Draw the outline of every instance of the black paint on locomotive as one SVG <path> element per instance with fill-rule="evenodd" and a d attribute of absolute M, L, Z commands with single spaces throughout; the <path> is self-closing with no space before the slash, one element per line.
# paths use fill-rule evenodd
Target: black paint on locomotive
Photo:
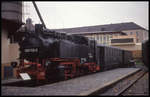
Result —
<path fill-rule="evenodd" d="M 33 62 L 36 61 L 36 58 L 44 59 L 45 58 L 80 58 L 85 58 L 88 63 L 89 60 L 87 59 L 89 59 L 88 55 L 90 52 L 93 57 L 94 55 L 94 46 L 92 42 L 88 42 L 90 41 L 85 37 L 76 35 L 67 35 L 64 33 L 59 33 L 54 31 L 48 30 L 43 30 L 42 25 L 36 24 L 35 27 L 35 32 L 29 33 L 24 37 L 24 40 L 20 41 L 19 46 L 20 44 L 20 49 L 21 53 L 20 54 L 20 58 L 23 58 Z M 89 58 L 92 60 L 89 61 L 93 61 L 94 60 L 94 56 L 93 58 Z M 35 50 L 37 51 L 34 51 Z"/>
<path fill-rule="evenodd" d="M 101 70 L 105 70 L 118 67 L 122 67 L 124 65 L 128 64 L 131 59 L 131 52 L 128 52 L 124 50 L 110 46 L 101 45 L 97 45 L 96 41 L 94 40 L 90 40 L 82 36 L 74 35 L 68 35 L 64 33 L 59 33 L 54 31 L 48 30 L 44 30 L 41 25 L 37 24 L 35 26 L 35 32 L 33 33 L 27 33 L 24 40 L 23 39 L 20 43 L 19 42 L 21 54 L 20 52 L 20 58 L 24 58 L 30 61 L 37 61 L 34 59 L 38 58 L 42 59 L 47 58 L 77 58 L 81 59 L 83 58 L 85 59 L 84 62 L 94 62 L 98 65 L 100 65 Z M 55 70 L 54 70 L 50 72 L 53 72 L 53 74 Z M 29 52 L 25 52 L 25 50 L 27 51 Z M 35 51 L 35 52 L 31 52 L 33 51 Z"/>
<path fill-rule="evenodd" d="M 148 67 L 149 67 L 149 40 L 145 40 L 147 41 L 143 41 L 142 44 L 142 59 L 144 63 L 145 66 Z"/>

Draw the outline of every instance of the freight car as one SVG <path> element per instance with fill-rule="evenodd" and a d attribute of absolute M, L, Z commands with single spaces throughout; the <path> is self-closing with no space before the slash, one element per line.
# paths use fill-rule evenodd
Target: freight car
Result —
<path fill-rule="evenodd" d="M 132 61 L 133 61 L 132 51 L 123 50 L 122 52 L 123 54 L 122 58 L 123 56 L 123 66 L 121 67 L 127 67 L 134 66 L 134 65 Z"/>
<path fill-rule="evenodd" d="M 125 58 L 129 55 L 125 53 L 125 51 L 118 48 L 113 47 L 109 46 L 99 45 L 98 46 L 95 40 L 90 40 L 85 37 L 76 35 L 69 35 L 64 33 L 60 33 L 46 29 L 43 29 L 43 25 L 37 24 L 35 26 L 35 32 L 18 32 L 22 35 L 19 41 L 20 49 L 20 59 L 19 57 L 20 62 L 19 66 L 17 66 L 18 70 L 17 71 L 17 76 L 20 77 L 19 73 L 20 74 L 25 72 L 29 74 L 32 79 L 41 80 L 63 79 L 67 79 L 91 73 L 114 68 L 120 67 L 124 64 L 129 64 L 126 62 L 130 60 L 130 58 L 129 57 L 126 61 Z M 16 63 L 12 62 L 12 66 L 14 66 L 15 68 Z"/>
<path fill-rule="evenodd" d="M 142 59 L 143 61 L 145 66 L 148 67 L 149 67 L 149 40 L 147 40 L 143 42 L 142 45 Z"/>
<path fill-rule="evenodd" d="M 114 68 L 119 67 L 122 65 L 123 65 L 123 59 L 122 58 L 123 54 L 121 49 L 109 46 L 101 45 L 97 45 L 97 63 L 100 64 L 101 69 L 104 70 L 110 69 Z"/>
<path fill-rule="evenodd" d="M 106 70 L 115 68 L 120 67 L 127 67 L 131 66 L 132 62 L 131 64 L 131 60 L 133 60 L 132 56 L 132 52 L 130 51 L 124 50 L 116 47 L 108 46 L 100 44 L 96 46 L 97 50 L 96 48 L 96 56 L 97 64 L 100 64 L 101 70 Z"/>

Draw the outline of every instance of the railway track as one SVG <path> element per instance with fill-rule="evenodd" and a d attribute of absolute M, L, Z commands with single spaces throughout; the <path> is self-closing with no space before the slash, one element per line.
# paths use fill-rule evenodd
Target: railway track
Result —
<path fill-rule="evenodd" d="M 105 87 L 105 88 L 94 93 L 91 95 L 101 95 L 99 96 L 111 95 L 115 96 L 124 95 L 125 92 L 128 91 L 129 88 L 131 87 L 139 80 L 148 72 L 141 70 L 140 71 L 123 79 L 118 82 L 111 85 L 107 87 Z"/>
<path fill-rule="evenodd" d="M 125 90 L 126 91 L 131 87 L 140 79 L 147 73 L 145 72 L 141 72 L 139 76 L 134 80 L 133 79 L 133 83 L 132 81 L 129 85 L 125 86 L 126 87 L 121 90 L 121 91 L 117 93 L 117 96 L 124 94 Z"/>
<path fill-rule="evenodd" d="M 149 95 L 149 79 L 148 81 L 149 77 L 148 78 L 149 74 L 150 73 L 145 73 L 142 77 L 137 80 L 134 84 L 125 91 L 120 94 L 124 96 L 125 94 L 125 96 L 132 95 L 143 95 L 144 96 Z"/>

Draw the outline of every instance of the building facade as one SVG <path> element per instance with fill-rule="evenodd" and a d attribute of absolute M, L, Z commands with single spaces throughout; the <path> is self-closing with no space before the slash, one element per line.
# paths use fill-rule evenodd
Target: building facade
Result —
<path fill-rule="evenodd" d="M 124 36 L 117 36 L 119 37 L 113 36 L 110 40 L 110 44 L 111 46 L 115 46 L 123 49 L 131 51 L 139 50 L 143 49 L 141 47 L 141 43 L 137 43 L 136 40 L 137 39 L 135 35 L 128 35 Z"/>
<path fill-rule="evenodd" d="M 148 31 L 143 29 L 138 29 L 134 30 L 123 30 L 122 32 L 126 33 L 128 35 L 135 35 L 136 37 L 136 42 L 138 43 L 142 43 L 142 41 L 147 40 L 149 39 L 148 35 Z"/>
<path fill-rule="evenodd" d="M 83 36 L 92 37 L 96 39 L 98 43 L 110 45 L 110 38 L 112 38 L 114 36 L 119 36 L 123 34 L 110 33 L 112 34 L 108 33 L 111 32 L 120 32 L 125 34 L 126 35 L 132 35 L 136 36 L 136 43 L 140 43 L 145 40 L 149 39 L 148 34 L 149 36 L 148 32 L 149 33 L 146 29 L 140 26 L 133 22 L 129 22 L 125 23 L 120 23 L 112 24 L 100 25 L 92 26 L 80 27 L 72 28 L 56 29 L 52 29 L 59 32 L 64 32 L 72 34 L 80 34 L 78 35 L 82 34 Z M 94 34 L 97 33 L 99 34 Z"/>
<path fill-rule="evenodd" d="M 133 58 L 140 58 L 142 57 L 141 50 L 142 50 L 141 43 L 144 41 L 149 39 L 149 31 L 144 28 L 133 22 L 129 22 L 125 23 L 119 23 L 113 24 L 99 25 L 95 26 L 79 27 L 74 28 L 58 29 L 54 29 L 54 30 L 62 32 L 66 32 L 72 34 L 82 35 L 87 37 L 89 38 L 93 38 L 98 41 L 96 42 L 98 43 L 108 45 L 114 46 L 120 48 L 134 52 L 133 53 Z"/>
<path fill-rule="evenodd" d="M 17 58 L 19 58 L 19 45 L 16 43 L 12 43 L 13 35 L 17 30 L 18 29 L 19 29 L 22 24 L 22 2 L 16 1 L 7 2 L 9 1 L 4 2 L 3 0 L 1 10 L 2 17 L 1 18 L 2 22 L 1 37 L 1 53 L 2 51 L 1 56 L 1 78 L 3 79 L 13 77 L 15 77 L 15 74 L 16 70 L 12 68 L 12 65 L 11 67 L 10 62 L 14 61 L 18 61 Z"/>
<path fill-rule="evenodd" d="M 140 59 L 142 56 L 142 47 L 141 43 L 139 43 L 138 44 L 136 35 L 128 35 L 124 36 L 120 36 L 116 37 L 115 36 L 110 39 L 110 45 L 113 46 L 126 50 L 133 52 L 132 53 L 132 57 L 135 59 Z"/>
<path fill-rule="evenodd" d="M 113 31 L 96 31 L 98 32 L 94 32 L 90 33 L 92 32 L 88 32 L 74 33 L 70 33 L 76 35 L 81 35 L 89 38 L 90 39 L 94 39 L 98 42 L 97 43 L 106 45 L 110 45 L 110 39 L 115 36 L 122 36 L 127 35 L 125 33 L 121 32 L 117 31 L 119 32 Z"/>
<path fill-rule="evenodd" d="M 137 43 L 136 40 L 137 39 L 135 35 L 128 35 L 120 36 L 122 35 L 118 36 L 113 36 L 110 40 L 110 45 L 114 46 L 121 45 L 133 45 Z"/>

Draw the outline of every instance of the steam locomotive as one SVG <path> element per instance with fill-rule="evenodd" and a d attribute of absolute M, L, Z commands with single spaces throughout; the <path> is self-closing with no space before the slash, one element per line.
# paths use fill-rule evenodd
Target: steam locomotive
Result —
<path fill-rule="evenodd" d="M 149 40 L 145 40 L 147 41 L 143 41 L 142 46 L 142 59 L 143 61 L 145 66 L 148 67 L 149 67 Z"/>
<path fill-rule="evenodd" d="M 109 46 L 101 45 L 97 44 L 95 40 L 89 39 L 83 36 L 75 35 L 70 35 L 65 33 L 61 33 L 54 31 L 42 28 L 44 27 L 40 24 L 36 24 L 35 27 L 35 31 L 33 32 L 20 32 L 18 33 L 23 33 L 19 41 L 20 51 L 20 64 L 18 65 L 16 63 L 12 63 L 12 66 L 16 67 L 16 64 L 17 66 L 17 77 L 20 77 L 19 73 L 27 73 L 30 75 L 31 79 L 42 80 L 49 80 L 56 79 L 61 80 L 73 78 L 79 76 L 88 74 L 105 70 L 119 67 L 123 67 L 129 65 L 132 58 L 132 56 L 131 52 L 127 51 L 117 48 Z"/>

